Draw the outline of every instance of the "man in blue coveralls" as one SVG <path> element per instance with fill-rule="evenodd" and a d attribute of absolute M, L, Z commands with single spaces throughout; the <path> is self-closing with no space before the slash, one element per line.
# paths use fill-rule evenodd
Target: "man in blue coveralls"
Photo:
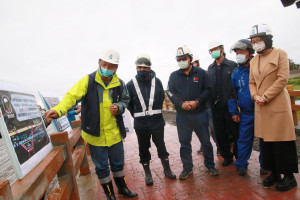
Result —
<path fill-rule="evenodd" d="M 254 103 L 253 103 L 249 88 L 249 79 L 250 61 L 253 56 L 254 52 L 251 45 L 249 40 L 245 39 L 242 39 L 233 44 L 230 52 L 234 51 L 236 54 L 236 59 L 238 64 L 238 68 L 232 73 L 231 78 L 232 90 L 230 90 L 228 102 L 228 108 L 234 122 L 240 123 L 239 136 L 237 143 L 238 151 L 238 158 L 235 163 L 239 176 L 245 176 L 247 171 L 248 164 L 248 160 L 251 155 L 254 137 Z M 268 173 L 262 166 L 262 157 L 260 153 L 259 159 L 261 167 L 260 172 L 261 175 L 264 175 Z"/>

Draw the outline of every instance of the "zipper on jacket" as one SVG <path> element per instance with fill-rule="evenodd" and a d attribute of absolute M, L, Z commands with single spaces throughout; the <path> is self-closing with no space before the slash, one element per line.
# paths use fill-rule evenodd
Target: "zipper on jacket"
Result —
<path fill-rule="evenodd" d="M 189 77 L 187 75 L 187 97 L 189 97 L 188 94 L 188 81 Z"/>

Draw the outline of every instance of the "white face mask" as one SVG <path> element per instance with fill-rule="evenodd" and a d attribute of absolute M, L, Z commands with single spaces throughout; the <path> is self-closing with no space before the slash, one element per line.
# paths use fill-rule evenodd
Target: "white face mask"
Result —
<path fill-rule="evenodd" d="M 186 61 L 182 61 L 178 62 L 178 66 L 182 69 L 184 70 L 188 68 L 189 67 L 188 58 Z"/>
<path fill-rule="evenodd" d="M 262 52 L 265 48 L 266 47 L 264 41 L 261 41 L 252 45 L 253 49 L 258 53 L 262 53 Z"/>
<path fill-rule="evenodd" d="M 238 64 L 242 64 L 246 63 L 248 59 L 246 59 L 246 55 L 242 54 L 238 54 L 237 53 L 236 58 Z"/>

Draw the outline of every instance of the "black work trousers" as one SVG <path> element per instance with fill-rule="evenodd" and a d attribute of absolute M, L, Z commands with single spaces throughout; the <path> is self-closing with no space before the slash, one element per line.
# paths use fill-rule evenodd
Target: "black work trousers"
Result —
<path fill-rule="evenodd" d="M 169 154 L 166 149 L 165 143 L 164 140 L 164 127 L 161 127 L 161 128 L 153 130 L 135 130 L 137 136 L 139 147 L 140 164 L 141 163 L 146 163 L 150 161 L 151 159 L 151 155 L 149 149 L 151 146 L 151 137 L 152 135 L 152 140 L 156 147 L 157 148 L 158 156 L 160 159 L 164 159 L 168 158 Z"/>
<path fill-rule="evenodd" d="M 212 108 L 213 120 L 215 129 L 215 133 L 218 146 L 219 150 L 220 151 L 223 158 L 230 158 L 234 155 L 237 160 L 237 142 L 239 135 L 239 124 L 234 122 L 233 121 L 227 107 L 222 106 L 217 104 L 217 105 L 213 106 Z M 231 152 L 231 142 L 232 140 L 234 144 L 233 148 L 233 152 Z"/>

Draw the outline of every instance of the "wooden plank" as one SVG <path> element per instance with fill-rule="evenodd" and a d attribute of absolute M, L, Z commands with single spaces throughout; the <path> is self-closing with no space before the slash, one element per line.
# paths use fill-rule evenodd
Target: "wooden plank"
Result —
<path fill-rule="evenodd" d="M 84 156 L 81 163 L 80 168 L 80 174 L 83 176 L 87 175 L 91 173 L 88 160 L 87 155 L 86 143 L 85 142 L 82 138 L 81 136 L 77 144 L 77 145 L 82 146 L 83 146 L 83 147 L 85 150 L 83 156 Z"/>
<path fill-rule="evenodd" d="M 81 127 L 81 120 L 74 120 L 76 121 L 72 121 L 71 124 L 71 125 L 73 129 L 79 127 Z"/>
<path fill-rule="evenodd" d="M 72 158 L 75 171 L 75 174 L 77 174 L 80 168 L 82 161 L 84 157 L 85 151 L 84 146 L 80 146 L 76 148 L 72 155 Z"/>
<path fill-rule="evenodd" d="M 86 151 L 87 155 L 91 155 L 88 143 L 85 141 L 84 142 L 86 149 Z"/>
<path fill-rule="evenodd" d="M 293 105 L 291 106 L 293 111 L 300 111 L 300 105 Z"/>
<path fill-rule="evenodd" d="M 65 132 L 55 133 L 50 135 L 52 143 L 55 146 L 59 146 L 63 145 L 65 151 L 64 151 L 66 155 L 66 159 L 62 166 L 58 172 L 57 174 L 59 182 L 59 184 L 61 184 L 60 179 L 61 181 L 61 177 L 70 177 L 71 182 L 67 185 L 71 191 L 70 197 L 65 196 L 66 198 L 67 199 L 78 200 L 80 199 L 78 189 L 76 178 L 76 176 L 73 163 L 72 158 L 70 143 L 68 136 L 68 134 L 65 130 Z"/>
<path fill-rule="evenodd" d="M 7 180 L 0 180 L 0 199 L 3 200 L 13 200 L 12 191 L 11 192 L 10 182 Z"/>
<path fill-rule="evenodd" d="M 76 127 L 78 128 L 73 129 L 71 133 L 70 133 L 68 137 L 69 137 L 70 148 L 72 149 L 76 144 L 81 136 L 81 131 L 80 127 Z"/>
<path fill-rule="evenodd" d="M 286 88 L 288 91 L 293 91 L 293 85 L 287 85 Z"/>
<path fill-rule="evenodd" d="M 17 200 L 18 199 L 30 199 L 37 200 L 41 198 L 46 191 L 49 185 L 57 173 L 64 162 L 65 158 L 63 151 L 63 147 L 56 147 L 45 157 L 43 161 L 39 164 L 27 175 L 23 179 L 16 182 L 12 185 L 12 189 L 13 199 Z"/>
<path fill-rule="evenodd" d="M 296 91 L 288 91 L 290 96 L 292 97 L 296 97 L 300 96 L 300 91 L 298 90 Z"/>
<path fill-rule="evenodd" d="M 63 176 L 59 178 L 59 188 L 55 188 L 57 189 L 51 191 L 47 197 L 47 200 L 65 200 L 69 199 L 72 200 L 71 195 L 72 189 L 74 189 L 69 186 L 72 185 L 72 177 L 68 176 Z"/>

